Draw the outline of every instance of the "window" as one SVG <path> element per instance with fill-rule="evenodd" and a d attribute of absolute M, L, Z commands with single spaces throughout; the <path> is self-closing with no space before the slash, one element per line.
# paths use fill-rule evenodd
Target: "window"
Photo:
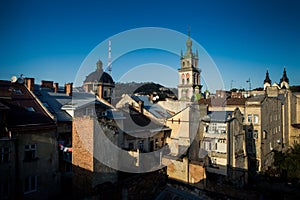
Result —
<path fill-rule="evenodd" d="M 185 84 L 185 82 L 183 78 L 182 80 L 182 84 Z"/>
<path fill-rule="evenodd" d="M 94 116 L 94 112 L 93 108 L 86 108 L 86 115 L 89 116 Z"/>
<path fill-rule="evenodd" d="M 35 109 L 32 107 L 26 107 L 26 110 L 31 112 L 35 112 Z"/>
<path fill-rule="evenodd" d="M 248 119 L 248 123 L 252 123 L 252 115 L 250 114 L 248 114 L 247 119 Z"/>
<path fill-rule="evenodd" d="M 159 142 L 158 144 L 158 139 L 155 139 L 155 148 L 158 148 L 158 146 Z"/>
<path fill-rule="evenodd" d="M 37 191 L 37 176 L 29 176 L 25 178 L 25 189 L 24 194 L 26 194 Z"/>
<path fill-rule="evenodd" d="M 253 132 L 253 139 L 257 139 L 258 137 L 258 132 L 259 131 L 255 130 Z"/>
<path fill-rule="evenodd" d="M 257 121 L 259 121 L 258 117 L 259 119 L 258 114 L 257 116 L 255 113 L 254 118 L 253 120 L 255 124 L 260 123 Z"/>
<path fill-rule="evenodd" d="M 20 89 L 16 89 L 15 88 L 14 93 L 18 95 L 22 95 L 23 94 L 21 90 Z"/>
<path fill-rule="evenodd" d="M 263 132 L 263 139 L 267 139 L 267 131 L 265 129 Z"/>
<path fill-rule="evenodd" d="M 139 150 L 142 151 L 144 150 L 144 141 L 142 140 L 140 141 L 139 142 Z"/>
<path fill-rule="evenodd" d="M 25 145 L 25 149 L 24 156 L 25 154 L 24 160 L 27 161 L 31 161 L 36 159 L 36 144 L 33 144 L 29 145 Z"/>
<path fill-rule="evenodd" d="M 187 84 L 191 83 L 190 82 L 190 79 L 188 77 L 187 79 Z"/>
<path fill-rule="evenodd" d="M 0 154 L 1 153 L 0 163 L 6 163 L 10 161 L 10 148 L 8 147 L 2 147 L 0 150 L 1 150 Z"/>
<path fill-rule="evenodd" d="M 128 149 L 131 150 L 135 149 L 134 148 L 134 147 L 133 143 L 129 143 L 128 145 Z"/>

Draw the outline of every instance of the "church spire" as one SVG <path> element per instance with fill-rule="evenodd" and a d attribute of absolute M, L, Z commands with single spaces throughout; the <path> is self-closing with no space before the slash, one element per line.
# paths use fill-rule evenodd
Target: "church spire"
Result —
<path fill-rule="evenodd" d="M 289 80 L 287 76 L 286 70 L 285 66 L 284 69 L 282 77 L 280 80 L 280 83 L 284 82 L 289 83 Z"/>
<path fill-rule="evenodd" d="M 269 73 L 267 69 L 266 74 L 266 76 L 264 82 L 264 84 L 267 83 L 271 84 L 271 81 L 269 77 Z"/>
<path fill-rule="evenodd" d="M 187 58 L 192 58 L 193 53 L 192 52 L 192 42 L 190 36 L 190 27 L 188 30 L 188 38 L 186 42 L 186 45 L 187 49 L 184 57 Z"/>

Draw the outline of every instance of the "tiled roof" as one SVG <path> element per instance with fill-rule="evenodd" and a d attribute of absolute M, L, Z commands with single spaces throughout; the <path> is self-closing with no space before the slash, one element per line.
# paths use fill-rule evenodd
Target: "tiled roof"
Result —
<path fill-rule="evenodd" d="M 22 84 L 16 83 L 12 83 L 9 81 L 0 81 L 0 103 L 9 108 L 7 114 L 7 118 L 8 127 L 10 128 L 21 127 L 19 126 L 26 127 L 48 125 L 56 125 L 52 119 L 43 108 L 27 88 Z"/>
<path fill-rule="evenodd" d="M 229 99 L 221 98 L 211 98 L 207 99 L 201 99 L 199 100 L 199 104 L 206 104 L 210 106 L 217 107 L 223 107 L 231 105 L 235 106 L 241 106 L 245 105 L 245 102 L 249 99 L 245 98 L 227 98 Z"/>

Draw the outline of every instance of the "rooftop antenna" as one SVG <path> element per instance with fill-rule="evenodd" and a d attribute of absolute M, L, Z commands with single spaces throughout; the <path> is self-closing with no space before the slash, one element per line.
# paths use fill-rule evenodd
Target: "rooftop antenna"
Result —
<path fill-rule="evenodd" d="M 251 91 L 251 82 L 250 78 L 245 82 L 249 83 L 249 91 Z"/>
<path fill-rule="evenodd" d="M 245 82 L 249 83 L 249 97 L 251 94 L 250 95 L 251 92 L 251 82 L 250 78 Z"/>
<path fill-rule="evenodd" d="M 108 59 L 107 70 L 110 75 L 112 74 L 112 70 L 111 57 L 111 40 L 109 40 L 108 43 Z"/>

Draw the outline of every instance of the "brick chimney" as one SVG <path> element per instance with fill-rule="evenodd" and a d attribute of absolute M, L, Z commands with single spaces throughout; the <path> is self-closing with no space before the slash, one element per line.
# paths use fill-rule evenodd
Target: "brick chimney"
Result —
<path fill-rule="evenodd" d="M 58 87 L 59 87 L 58 83 L 54 83 L 54 92 L 57 93 L 58 91 Z"/>
<path fill-rule="evenodd" d="M 65 93 L 70 96 L 72 96 L 72 91 L 73 83 L 66 83 L 65 86 Z"/>
<path fill-rule="evenodd" d="M 28 89 L 33 92 L 34 90 L 34 78 L 25 78 L 25 84 Z"/>
<path fill-rule="evenodd" d="M 138 101 L 139 107 L 139 111 L 142 115 L 143 113 L 144 102 L 140 100 L 141 101 Z"/>
<path fill-rule="evenodd" d="M 43 80 L 41 82 L 41 87 L 44 88 L 48 88 L 53 89 L 53 81 L 49 81 Z"/>

